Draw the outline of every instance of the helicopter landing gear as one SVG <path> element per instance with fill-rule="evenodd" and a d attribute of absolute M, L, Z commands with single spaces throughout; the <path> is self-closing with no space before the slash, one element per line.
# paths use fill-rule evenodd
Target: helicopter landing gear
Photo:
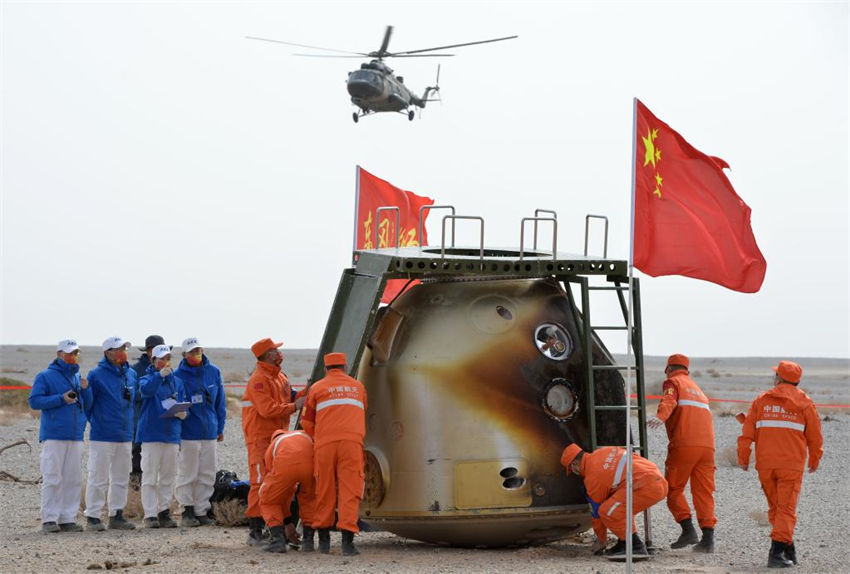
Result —
<path fill-rule="evenodd" d="M 410 110 L 407 115 L 408 115 L 408 117 L 409 121 L 413 121 L 415 116 L 415 114 L 413 110 Z"/>
<path fill-rule="evenodd" d="M 358 123 L 359 119 L 359 116 L 357 112 L 353 112 L 352 117 L 354 123 Z"/>

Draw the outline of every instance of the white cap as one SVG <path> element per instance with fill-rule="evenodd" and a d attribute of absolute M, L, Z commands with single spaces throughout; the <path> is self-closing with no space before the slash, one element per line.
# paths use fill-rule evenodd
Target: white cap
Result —
<path fill-rule="evenodd" d="M 72 339 L 66 339 L 58 342 L 57 346 L 57 350 L 66 353 L 71 353 L 80 349 L 76 341 Z"/>
<path fill-rule="evenodd" d="M 202 348 L 202 346 L 197 338 L 191 337 L 184 340 L 181 345 L 182 351 L 184 353 L 188 353 L 196 348 Z"/>
<path fill-rule="evenodd" d="M 162 358 L 166 356 L 171 354 L 171 347 L 167 345 L 158 345 L 152 349 L 152 356 L 155 358 Z"/>
<path fill-rule="evenodd" d="M 130 343 L 117 336 L 113 336 L 108 338 L 103 341 L 102 346 L 102 350 L 105 351 L 112 349 L 125 348 L 130 346 Z"/>

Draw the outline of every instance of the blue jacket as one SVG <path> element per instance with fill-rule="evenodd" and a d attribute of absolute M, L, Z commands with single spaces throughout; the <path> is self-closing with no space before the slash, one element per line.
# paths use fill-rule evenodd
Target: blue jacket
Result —
<path fill-rule="evenodd" d="M 132 441 L 134 431 L 133 428 L 134 400 L 137 393 L 136 373 L 125 363 L 120 368 L 112 364 L 104 357 L 93 370 L 88 373 L 87 378 L 92 395 L 92 401 L 86 405 L 86 415 L 90 423 L 89 441 L 126 442 Z"/>
<path fill-rule="evenodd" d="M 186 395 L 192 404 L 189 409 L 187 418 L 182 422 L 182 440 L 207 440 L 216 439 L 218 435 L 223 434 L 226 418 L 226 400 L 219 368 L 209 362 L 207 357 L 203 355 L 202 364 L 196 367 L 191 366 L 183 359 L 176 371 L 177 377 L 182 381 Z"/>
<path fill-rule="evenodd" d="M 186 402 L 186 397 L 182 383 L 173 373 L 164 378 L 159 373 L 151 364 L 139 383 L 139 387 L 142 398 L 142 406 L 137 430 L 136 439 L 139 443 L 152 442 L 161 442 L 179 444 L 181 433 L 181 420 L 175 417 L 159 418 L 165 410 L 161 403 L 168 398 L 172 398 L 179 402 Z"/>
<path fill-rule="evenodd" d="M 84 410 L 92 399 L 91 386 L 82 391 L 80 384 L 79 365 L 70 365 L 56 358 L 47 368 L 36 376 L 29 397 L 29 404 L 32 409 L 41 411 L 39 441 L 52 440 L 63 440 L 82 441 L 87 421 Z M 78 394 L 77 403 L 67 404 L 61 396 L 69 390 L 73 390 Z"/>

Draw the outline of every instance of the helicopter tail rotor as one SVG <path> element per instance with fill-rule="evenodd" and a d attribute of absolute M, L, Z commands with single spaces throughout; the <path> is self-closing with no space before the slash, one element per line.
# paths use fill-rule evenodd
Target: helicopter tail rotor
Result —
<path fill-rule="evenodd" d="M 442 105 L 442 100 L 439 94 L 440 94 L 439 80 L 440 74 L 440 64 L 438 64 L 437 73 L 436 78 L 435 85 L 430 87 L 426 87 L 423 97 L 423 101 L 439 101 Z M 431 94 L 434 94 L 438 97 L 430 98 Z"/>

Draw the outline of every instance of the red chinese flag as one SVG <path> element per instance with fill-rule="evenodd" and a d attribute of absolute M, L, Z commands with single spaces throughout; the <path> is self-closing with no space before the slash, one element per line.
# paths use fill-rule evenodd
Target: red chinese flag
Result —
<path fill-rule="evenodd" d="M 399 188 L 375 176 L 358 166 L 357 173 L 357 197 L 355 239 L 355 249 L 391 248 L 396 246 L 396 211 L 382 211 L 377 222 L 377 208 L 395 206 L 399 208 L 398 246 L 405 247 L 427 245 L 427 233 L 425 229 L 425 220 L 431 210 L 424 211 L 422 225 L 422 238 L 418 237 L 419 219 L 420 208 L 425 205 L 434 205 L 434 200 Z M 407 281 L 401 279 L 388 281 L 382 297 L 382 302 L 389 303 L 401 290 Z"/>
<path fill-rule="evenodd" d="M 641 102 L 637 101 L 634 226 L 634 266 L 650 276 L 681 275 L 713 282 L 736 291 L 752 293 L 760 289 L 765 275 L 766 263 L 756 243 L 750 223 L 751 210 L 736 193 L 722 169 L 730 167 L 722 159 L 706 155 L 691 146 L 682 136 L 652 114 Z"/>

